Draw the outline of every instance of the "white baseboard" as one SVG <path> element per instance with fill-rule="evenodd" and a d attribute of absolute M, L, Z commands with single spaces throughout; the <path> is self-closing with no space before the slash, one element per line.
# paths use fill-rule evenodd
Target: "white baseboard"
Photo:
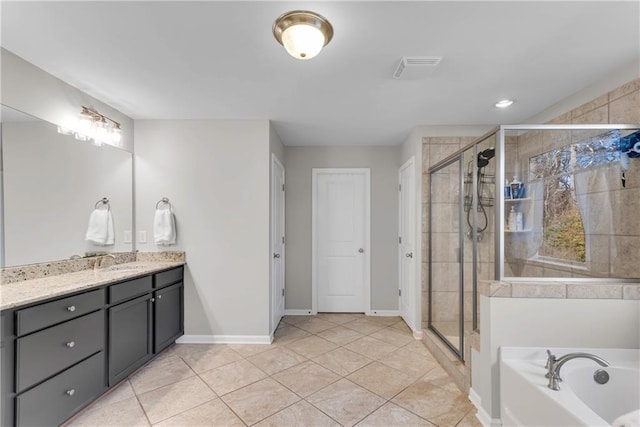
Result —
<path fill-rule="evenodd" d="M 179 344 L 271 344 L 273 338 L 269 336 L 231 335 L 184 335 L 175 342 Z"/>
<path fill-rule="evenodd" d="M 503 425 L 499 419 L 492 419 L 491 417 L 481 405 L 481 398 L 472 387 L 469 391 L 469 400 L 473 403 L 477 410 L 476 417 L 483 426 L 484 427 L 500 427 Z"/>
<path fill-rule="evenodd" d="M 400 316 L 400 312 L 397 310 L 371 310 L 370 313 L 371 316 L 378 316 L 389 317 Z"/>
<path fill-rule="evenodd" d="M 285 315 L 294 316 L 307 316 L 312 314 L 312 310 L 311 309 L 307 310 L 303 309 L 285 309 Z"/>

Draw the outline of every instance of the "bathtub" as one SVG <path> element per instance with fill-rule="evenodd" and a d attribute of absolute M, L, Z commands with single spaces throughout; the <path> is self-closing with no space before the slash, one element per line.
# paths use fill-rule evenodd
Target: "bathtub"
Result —
<path fill-rule="evenodd" d="M 584 352 L 600 356 L 610 363 L 609 367 L 603 368 L 592 360 L 586 359 L 573 359 L 564 364 L 561 371 L 560 391 L 554 391 L 548 388 L 545 364 L 547 359 L 546 348 L 501 347 L 500 352 L 500 411 L 502 426 L 611 426 L 618 417 L 633 411 L 640 409 L 640 350 L 630 349 L 549 348 L 557 358 L 569 353 Z M 604 369 L 611 377 L 606 384 L 599 384 L 594 381 L 593 374 L 597 369 Z"/>

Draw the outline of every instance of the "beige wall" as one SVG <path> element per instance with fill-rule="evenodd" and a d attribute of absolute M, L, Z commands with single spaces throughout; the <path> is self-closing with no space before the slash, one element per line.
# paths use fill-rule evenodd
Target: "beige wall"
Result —
<path fill-rule="evenodd" d="M 371 168 L 371 311 L 384 310 L 398 310 L 398 275 L 397 252 L 398 208 L 398 187 L 399 147 L 299 147 L 288 146 L 285 151 L 286 173 L 286 310 L 312 310 L 311 281 L 312 217 L 311 213 L 312 199 L 312 168 Z"/>
<path fill-rule="evenodd" d="M 206 339 L 242 336 L 242 340 L 265 339 L 269 336 L 269 185 L 270 139 L 269 122 L 265 120 L 227 121 L 199 120 L 136 121 L 136 169 L 135 178 L 136 200 L 136 220 L 139 230 L 146 230 L 150 242 L 137 245 L 141 251 L 167 250 L 185 250 L 187 255 L 187 264 L 185 272 L 185 335 L 203 335 Z M 156 202 L 165 196 L 171 200 L 176 217 L 178 236 L 177 246 L 159 247 L 153 243 L 152 223 Z"/>

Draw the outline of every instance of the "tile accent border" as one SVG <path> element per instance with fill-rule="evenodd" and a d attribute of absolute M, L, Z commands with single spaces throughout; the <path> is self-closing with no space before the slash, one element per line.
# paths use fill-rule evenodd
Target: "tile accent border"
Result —
<path fill-rule="evenodd" d="M 566 282 L 555 281 L 535 282 L 514 282 L 483 280 L 479 282 L 479 294 L 493 298 L 546 298 L 569 299 L 611 299 L 640 300 L 640 283 L 620 283 L 616 282 L 608 283 Z"/>

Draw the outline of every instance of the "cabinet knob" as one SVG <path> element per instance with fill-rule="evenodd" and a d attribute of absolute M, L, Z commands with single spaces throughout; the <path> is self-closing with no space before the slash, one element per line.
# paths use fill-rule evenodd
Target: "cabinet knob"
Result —
<path fill-rule="evenodd" d="M 411 252 L 407 253 L 406 252 L 406 257 L 409 258 L 413 258 L 413 253 Z"/>
<path fill-rule="evenodd" d="M 66 342 L 66 346 L 69 348 L 73 348 L 75 346 L 75 342 L 73 341 L 68 341 L 70 342 Z"/>
<path fill-rule="evenodd" d="M 68 389 L 70 390 L 66 390 L 65 393 L 69 396 L 73 396 L 75 394 L 75 390 L 73 389 Z"/>
<path fill-rule="evenodd" d="M 155 298 L 151 298 L 150 302 L 151 300 L 151 303 L 153 303 L 155 302 Z"/>
<path fill-rule="evenodd" d="M 67 307 L 67 311 L 72 312 L 74 312 L 76 309 L 77 308 L 73 305 Z"/>

